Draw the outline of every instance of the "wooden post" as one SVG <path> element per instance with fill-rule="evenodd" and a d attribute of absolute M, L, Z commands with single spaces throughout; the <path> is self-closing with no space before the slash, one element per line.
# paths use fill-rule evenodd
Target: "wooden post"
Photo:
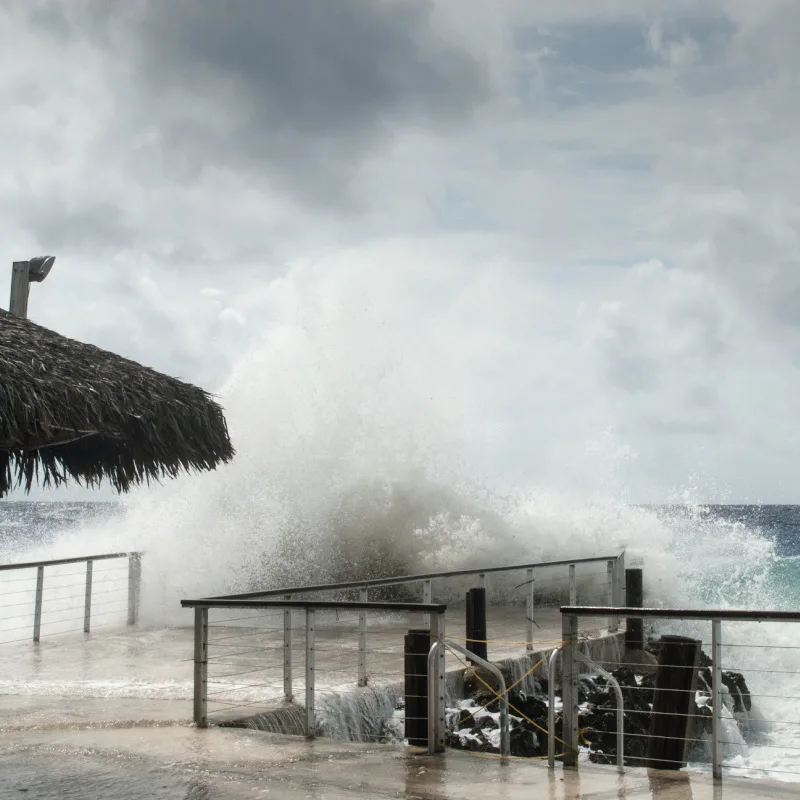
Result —
<path fill-rule="evenodd" d="M 467 591 L 466 604 L 466 647 L 476 655 L 484 660 L 488 660 L 487 650 L 486 593 L 485 588 L 474 588 Z"/>
<path fill-rule="evenodd" d="M 405 708 L 405 737 L 411 746 L 428 747 L 428 656 L 431 646 L 431 635 L 429 630 L 408 630 L 404 638 Z"/>
<path fill-rule="evenodd" d="M 27 312 L 30 280 L 29 275 L 30 269 L 30 265 L 28 261 L 21 261 L 17 262 L 13 262 L 12 271 L 11 289 L 9 307 L 10 313 L 22 318 L 27 318 Z"/>
<path fill-rule="evenodd" d="M 685 765 L 687 740 L 691 719 L 689 715 L 695 689 L 701 645 L 701 641 L 685 637 L 664 635 L 661 639 L 648 746 L 648 767 L 655 769 L 678 770 Z"/>
<path fill-rule="evenodd" d="M 627 569 L 625 573 L 626 577 L 626 592 L 625 605 L 629 608 L 643 608 L 643 576 L 642 569 Z M 644 630 L 643 619 L 626 619 L 626 634 L 625 641 L 626 651 L 644 649 Z"/>

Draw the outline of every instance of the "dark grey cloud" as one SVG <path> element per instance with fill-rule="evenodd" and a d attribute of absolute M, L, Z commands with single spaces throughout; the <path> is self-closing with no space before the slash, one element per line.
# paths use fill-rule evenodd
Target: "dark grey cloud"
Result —
<path fill-rule="evenodd" d="M 483 65 L 436 33 L 428 4 L 417 0 L 368 3 L 357 0 L 236 0 L 177 0 L 148 3 L 138 31 L 140 43 L 139 125 L 154 124 L 160 128 L 159 146 L 170 152 L 163 164 L 190 182 L 208 164 L 271 178 L 284 190 L 312 200 L 338 202 L 360 160 L 390 139 L 395 128 L 419 125 L 439 130 L 464 122 L 488 96 L 489 79 Z M 223 125 L 164 107 L 176 93 L 209 105 L 211 113 L 225 116 Z"/>

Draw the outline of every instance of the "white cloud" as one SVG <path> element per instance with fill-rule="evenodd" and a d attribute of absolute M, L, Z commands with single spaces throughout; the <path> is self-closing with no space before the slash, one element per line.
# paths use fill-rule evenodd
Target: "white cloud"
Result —
<path fill-rule="evenodd" d="M 427 15 L 410 2 L 346 27 L 346 50 L 332 49 L 324 29 L 306 26 L 304 2 L 270 4 L 272 21 L 308 32 L 302 65 L 287 50 L 278 65 L 236 43 L 252 43 L 246 18 L 220 26 L 201 3 L 177 30 L 146 1 L 110 18 L 91 13 L 94 5 L 19 1 L 0 10 L 4 137 L 0 153 L 0 231 L 9 261 L 48 250 L 58 255 L 53 276 L 32 291 L 31 315 L 39 321 L 216 390 L 242 353 L 278 340 L 299 356 L 260 364 L 283 391 L 313 391 L 313 381 L 291 370 L 322 370 L 320 388 L 347 379 L 334 404 L 345 415 L 367 405 L 377 427 L 386 402 L 414 437 L 460 443 L 458 460 L 523 483 L 570 483 L 590 491 L 597 441 L 618 455 L 626 487 L 634 498 L 663 499 L 694 475 L 729 496 L 795 499 L 793 398 L 798 392 L 798 184 L 797 6 L 789 2 L 475 2 L 438 0 Z M 315 94 L 313 75 L 324 77 L 325 96 Z M 421 56 L 413 70 L 406 69 L 408 53 Z"/>

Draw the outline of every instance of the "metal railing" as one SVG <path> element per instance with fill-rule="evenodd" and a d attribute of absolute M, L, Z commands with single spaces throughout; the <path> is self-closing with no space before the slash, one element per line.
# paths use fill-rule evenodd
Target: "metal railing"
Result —
<path fill-rule="evenodd" d="M 180 601 L 183 608 L 194 608 L 194 721 L 198 727 L 207 727 L 212 713 L 209 706 L 215 704 L 216 721 L 227 722 L 233 709 L 241 717 L 246 711 L 251 714 L 279 708 L 294 698 L 293 652 L 294 648 L 292 618 L 294 612 L 302 611 L 304 635 L 302 646 L 304 654 L 304 734 L 313 739 L 318 731 L 316 714 L 320 692 L 339 694 L 340 675 L 357 672 L 358 665 L 351 652 L 343 651 L 340 614 L 371 612 L 386 615 L 404 614 L 402 627 L 387 630 L 380 655 L 390 660 L 404 657 L 403 647 L 390 646 L 392 642 L 402 644 L 409 614 L 425 615 L 430 621 L 429 629 L 433 637 L 443 637 L 446 605 L 429 603 L 362 602 L 314 600 L 206 598 Z M 328 629 L 321 626 L 321 617 L 325 612 L 335 614 L 335 622 Z M 235 612 L 235 616 L 209 620 L 213 612 Z M 220 667 L 229 671 L 209 676 L 209 665 Z M 386 674 L 395 681 L 403 675 L 401 667 Z M 281 654 L 271 663 L 265 654 L 272 652 Z M 212 650 L 221 654 L 212 656 Z"/>
<path fill-rule="evenodd" d="M 103 594 L 127 594 L 126 605 L 122 605 L 124 601 L 107 599 L 98 604 L 105 608 L 110 605 L 121 606 L 112 610 L 93 614 L 95 618 L 127 611 L 127 623 L 132 626 L 138 622 L 141 584 L 141 552 L 123 552 L 8 564 L 0 564 L 0 586 L 9 586 L 9 590 L 2 593 L 3 597 L 10 597 L 14 602 L 0 600 L 0 610 L 14 609 L 11 614 L 3 614 L 4 619 L 20 621 L 30 619 L 32 605 L 32 638 L 34 642 L 40 642 L 44 613 L 50 611 L 57 613 L 64 610 L 65 601 L 83 598 L 82 617 L 55 621 L 65 623 L 82 620 L 84 633 L 89 633 L 92 625 L 93 611 L 93 598 L 96 594 L 98 570 L 94 568 L 96 563 L 127 559 L 127 586 L 114 589 Z M 46 570 L 70 565 L 85 565 L 85 570 L 71 573 L 58 572 L 53 578 L 53 589 L 58 591 L 79 587 L 80 594 L 58 597 L 58 607 L 45 608 L 45 590 L 49 585 Z M 35 591 L 30 599 L 31 590 L 19 586 L 33 579 L 7 577 L 10 573 L 36 570 Z M 82 578 L 77 582 L 62 584 L 60 579 L 78 576 Z M 112 568 L 115 579 L 123 578 L 119 568 Z M 21 631 L 29 627 L 27 623 L 9 631 Z M 0 630 L 0 642 L 3 634 L 10 630 Z"/>
<path fill-rule="evenodd" d="M 431 628 L 431 637 L 434 641 L 428 655 L 428 750 L 431 755 L 445 751 L 445 693 L 444 689 L 445 671 L 444 657 L 446 648 L 458 651 L 471 660 L 493 674 L 498 684 L 497 696 L 499 703 L 500 755 L 510 757 L 510 734 L 509 701 L 505 679 L 500 669 L 494 664 L 482 658 L 457 642 L 444 638 L 443 619 Z"/>
<path fill-rule="evenodd" d="M 800 623 L 800 612 L 787 611 L 724 609 L 629 608 L 618 606 L 593 607 L 572 605 L 562 607 L 562 670 L 563 738 L 568 750 L 564 760 L 565 767 L 576 765 L 579 742 L 578 729 L 578 705 L 580 665 L 588 662 L 578 651 L 578 617 L 605 617 L 609 615 L 631 619 L 648 619 L 710 622 L 711 642 L 688 639 L 698 647 L 710 643 L 710 665 L 701 668 L 710 670 L 710 687 L 694 686 L 690 689 L 658 689 L 650 687 L 653 691 L 686 692 L 698 707 L 698 713 L 687 713 L 687 744 L 705 746 L 707 740 L 690 733 L 689 721 L 708 719 L 700 710 L 711 710 L 710 757 L 714 779 L 721 779 L 723 769 L 741 769 L 741 762 L 724 764 L 725 747 L 741 747 L 743 742 L 725 739 L 726 722 L 730 736 L 733 713 L 725 703 L 727 697 L 729 706 L 745 705 L 740 689 L 738 702 L 724 684 L 731 681 L 731 665 L 724 660 L 733 654 L 752 652 L 755 658 L 748 664 L 736 663 L 734 675 L 766 674 L 770 679 L 775 675 L 796 675 L 800 669 L 777 670 L 764 668 L 764 653 L 771 647 L 781 652 L 797 653 L 800 646 L 759 642 L 749 639 L 745 642 L 723 641 L 723 623 Z M 687 664 L 672 665 L 663 663 L 644 665 L 640 661 L 628 663 L 603 662 L 610 671 L 614 666 L 628 668 L 625 674 L 672 667 L 686 670 Z M 800 705 L 795 720 L 786 719 L 792 713 L 785 709 L 780 720 L 759 719 L 759 724 L 778 726 L 800 726 Z M 758 698 L 792 701 L 800 698 L 781 694 L 772 688 L 771 694 L 747 693 L 747 704 Z M 785 759 L 793 752 L 800 768 L 800 748 L 778 744 L 761 744 L 756 746 L 777 748 Z M 670 738 L 653 732 L 659 730 L 655 725 L 648 734 L 627 732 L 627 737 L 638 736 L 663 739 Z M 780 770 L 768 766 L 754 771 L 799 774 L 796 770 Z M 632 685 L 621 687 L 630 691 L 641 690 L 641 681 L 637 678 Z M 627 713 L 652 715 L 658 713 L 651 707 L 650 711 L 629 709 Z M 674 768 L 682 768 L 689 759 L 685 757 L 673 764 Z M 626 754 L 627 760 L 648 760 L 644 757 Z M 695 681 L 700 669 L 696 668 Z"/>
<path fill-rule="evenodd" d="M 604 573 L 606 580 L 606 599 L 610 607 L 624 603 L 625 551 L 618 554 L 559 560 L 435 572 L 347 582 L 288 587 L 203 598 L 210 603 L 228 600 L 240 601 L 275 598 L 294 600 L 300 595 L 353 591 L 358 591 L 358 601 L 363 604 L 368 604 L 370 589 L 421 584 L 423 605 L 431 603 L 433 598 L 432 580 L 477 576 L 481 587 L 488 588 L 488 576 L 504 573 L 525 572 L 525 580 L 514 588 L 526 587 L 526 651 L 533 652 L 535 642 L 536 615 L 535 596 L 537 570 L 568 567 L 569 603 L 574 606 L 578 600 L 578 580 L 577 569 L 578 565 L 606 564 Z M 368 611 L 365 607 L 359 614 L 359 665 L 357 684 L 362 687 L 367 685 L 370 677 L 367 655 L 368 647 Z M 619 616 L 613 613 L 608 615 L 608 631 L 613 632 L 619 631 Z M 290 638 L 291 612 L 287 610 L 284 623 L 285 636 Z M 425 625 L 431 620 L 425 619 Z"/>
<path fill-rule="evenodd" d="M 617 709 L 617 762 L 618 770 L 622 773 L 624 766 L 624 701 L 619 681 L 610 673 L 583 654 L 576 651 L 572 656 L 591 670 L 599 674 L 612 684 L 615 692 Z M 555 711 L 556 689 L 556 668 L 562 647 L 557 647 L 551 653 L 548 660 L 548 767 L 554 769 L 556 757 Z"/>

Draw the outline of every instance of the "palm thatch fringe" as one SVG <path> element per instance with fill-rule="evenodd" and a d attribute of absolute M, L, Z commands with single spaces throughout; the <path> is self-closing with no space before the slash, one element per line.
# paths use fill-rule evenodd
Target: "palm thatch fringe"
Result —
<path fill-rule="evenodd" d="M 28 492 L 36 481 L 43 486 L 58 485 L 70 478 L 90 487 L 106 480 L 122 493 L 133 485 L 176 475 L 183 471 L 210 470 L 234 457 L 222 409 L 206 392 L 92 345 L 81 343 L 0 310 L 0 498 L 19 485 Z"/>

